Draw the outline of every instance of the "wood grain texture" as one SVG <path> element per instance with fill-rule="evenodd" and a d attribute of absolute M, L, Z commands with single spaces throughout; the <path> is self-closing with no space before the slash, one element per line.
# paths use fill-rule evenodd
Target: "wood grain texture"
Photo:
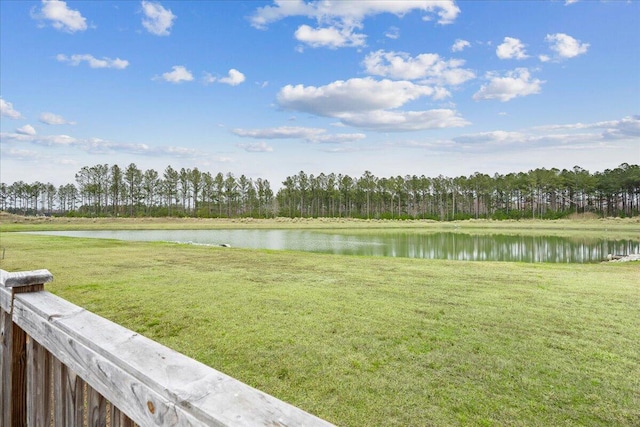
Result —
<path fill-rule="evenodd" d="M 67 384 L 63 377 L 66 373 L 66 366 L 61 363 L 57 358 L 52 357 L 52 369 L 53 373 L 52 378 L 53 385 L 52 383 L 54 398 L 54 417 L 53 421 L 55 427 L 66 425 L 66 413 L 65 408 L 67 389 Z"/>
<path fill-rule="evenodd" d="M 101 427 L 106 426 L 107 411 L 106 410 L 106 399 L 94 389 L 89 386 L 88 389 L 87 407 L 88 419 L 88 427 Z"/>
<path fill-rule="evenodd" d="M 9 313 L 11 312 L 12 304 L 13 294 L 10 288 L 5 288 L 1 286 L 0 287 L 0 309 Z M 2 271 L 1 269 L 0 272 Z"/>
<path fill-rule="evenodd" d="M 110 409 L 110 413 L 111 427 L 134 427 L 133 421 L 128 417 L 119 409 L 112 404 Z"/>
<path fill-rule="evenodd" d="M 97 391 L 141 426 L 163 425 L 182 426 L 330 426 L 329 423 L 247 385 L 235 379 L 46 292 L 15 295 L 13 320 L 40 342 L 64 364 L 79 375 Z"/>
<path fill-rule="evenodd" d="M 111 425 L 170 426 L 292 426 L 325 427 L 331 424 L 183 355 L 44 291 L 42 286 L 53 279 L 47 270 L 11 273 L 0 270 L 0 289 L 2 344 L 0 356 L 2 378 L 1 425 L 27 425 L 40 426 L 74 426 L 79 425 L 106 426 L 108 405 Z"/>
<path fill-rule="evenodd" d="M 52 365 L 53 372 L 54 404 L 54 427 L 67 427 L 84 426 L 84 398 L 83 393 L 84 381 L 58 359 L 53 356 Z"/>
<path fill-rule="evenodd" d="M 0 425 L 12 426 L 17 425 L 27 425 L 28 409 L 27 380 L 27 371 L 29 364 L 27 360 L 27 334 L 12 321 L 13 305 L 15 294 L 40 291 L 44 289 L 44 284 L 53 280 L 51 273 L 46 270 L 40 270 L 10 273 L 0 269 L 0 335 L 1 339 L 0 354 Z M 35 425 L 36 420 L 32 418 L 30 425 Z M 31 387 L 35 387 L 35 382 Z"/>
<path fill-rule="evenodd" d="M 11 425 L 16 426 L 27 425 L 27 377 L 26 379 L 27 365 L 26 342 L 27 334 L 15 323 L 13 323 L 12 332 L 11 365 L 11 378 L 8 379 L 11 383 L 10 396 Z"/>
<path fill-rule="evenodd" d="M 0 334 L 2 338 L 0 345 L 0 425 L 5 426 L 11 426 L 11 406 L 12 380 L 12 340 L 13 323 L 10 312 L 10 309 L 5 311 L 4 306 L 0 311 Z"/>
<path fill-rule="evenodd" d="M 49 352 L 32 338 L 27 337 L 27 412 L 28 425 L 36 427 L 49 427 L 51 422 L 51 366 L 50 364 L 51 356 Z"/>
<path fill-rule="evenodd" d="M 49 283 L 54 279 L 52 275 L 47 269 L 42 269 L 38 270 L 17 272 L 7 272 L 3 270 L 0 270 L 0 287 L 11 288 L 25 286 Z"/>

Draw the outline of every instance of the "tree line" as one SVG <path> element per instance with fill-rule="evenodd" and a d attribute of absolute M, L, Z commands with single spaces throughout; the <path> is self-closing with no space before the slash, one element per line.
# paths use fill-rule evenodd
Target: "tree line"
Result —
<path fill-rule="evenodd" d="M 303 171 L 286 178 L 275 195 L 268 180 L 248 178 L 244 175 L 203 172 L 197 168 L 176 170 L 169 165 L 161 174 L 152 169 L 144 171 L 132 163 L 125 168 L 103 164 L 82 167 L 75 177 L 75 182 L 56 187 L 50 183 L 18 181 L 10 185 L 0 182 L 0 209 L 26 215 L 113 216 L 138 217 L 142 216 L 237 217 L 337 217 L 379 219 L 422 219 L 453 220 L 477 218 L 511 219 L 530 218 L 560 218 L 570 214 L 591 212 L 603 216 L 634 216 L 640 213 L 640 166 L 624 163 L 614 169 L 592 173 L 578 166 L 564 170 L 540 168 L 526 172 L 490 175 L 477 172 L 472 175 L 455 177 L 416 175 L 377 177 L 367 170 L 359 177 L 332 173 L 308 174 Z"/>

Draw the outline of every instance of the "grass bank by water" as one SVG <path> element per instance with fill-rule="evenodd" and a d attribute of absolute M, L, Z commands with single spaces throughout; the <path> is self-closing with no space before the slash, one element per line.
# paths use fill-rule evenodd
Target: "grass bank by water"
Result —
<path fill-rule="evenodd" d="M 273 251 L 25 235 L 0 232 L 0 245 L 6 249 L 0 268 L 10 271 L 48 268 L 56 279 L 46 288 L 72 302 L 156 340 L 258 388 L 342 426 L 475 425 L 639 425 L 640 419 L 640 264 L 532 264 L 359 257 Z"/>
<path fill-rule="evenodd" d="M 0 212 L 0 231 L 55 231 L 78 230 L 167 230 L 184 229 L 188 230 L 211 229 L 303 229 L 324 230 L 337 233 L 343 231 L 350 233 L 375 231 L 380 233 L 395 232 L 399 230 L 410 230 L 417 233 L 448 231 L 475 233 L 507 233 L 569 236 L 573 235 L 609 238 L 630 238 L 640 240 L 640 217 L 628 218 L 596 218 L 589 216 L 577 216 L 570 219 L 552 220 L 473 220 L 442 222 L 427 220 L 369 220 L 342 218 L 283 218 L 261 219 L 245 218 L 229 219 L 175 218 L 112 218 L 27 217 Z"/>

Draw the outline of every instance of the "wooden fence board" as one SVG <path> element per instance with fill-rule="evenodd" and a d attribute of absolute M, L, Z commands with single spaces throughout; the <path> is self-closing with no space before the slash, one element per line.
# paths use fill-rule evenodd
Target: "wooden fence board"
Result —
<path fill-rule="evenodd" d="M 44 345 L 66 365 L 80 376 L 103 396 L 126 412 L 133 420 L 142 425 L 179 425 L 178 420 L 171 416 L 173 405 L 169 402 L 161 403 L 162 397 L 113 363 L 84 344 L 73 339 L 69 339 L 69 335 L 59 329 L 60 318 L 51 324 L 47 322 L 29 310 L 21 307 L 17 301 L 14 311 L 14 320 L 28 329 L 30 334 L 41 337 Z M 152 402 L 158 410 L 148 414 L 147 402 Z M 87 325 L 79 325 L 80 329 L 85 329 Z"/>
<path fill-rule="evenodd" d="M 1 286 L 0 287 L 0 309 L 9 313 L 11 312 L 12 302 L 12 296 L 13 294 L 10 289 L 7 289 Z"/>
<path fill-rule="evenodd" d="M 43 285 L 52 281 L 54 276 L 46 269 L 41 269 L 39 270 L 17 272 L 7 272 L 3 270 L 0 270 L 0 287 L 11 288 L 16 288 L 34 285 Z"/>
<path fill-rule="evenodd" d="M 50 356 L 49 352 L 32 338 L 27 336 L 27 417 L 29 426 L 40 427 L 49 427 L 51 422 L 51 383 Z"/>
<path fill-rule="evenodd" d="M 26 351 L 26 342 L 27 334 L 15 323 L 13 323 L 12 332 L 11 377 L 8 381 L 11 381 L 10 402 L 8 406 L 12 414 L 11 419 L 12 426 L 20 426 L 27 425 L 27 398 L 26 390 L 27 386 L 26 375 L 27 360 Z"/>
<path fill-rule="evenodd" d="M 106 408 L 106 399 L 92 387 L 88 386 L 87 409 L 88 427 L 102 427 L 106 426 L 106 417 L 107 413 Z"/>
<path fill-rule="evenodd" d="M 53 378 L 54 410 L 54 414 L 53 423 L 54 427 L 62 427 L 66 425 L 66 410 L 65 405 L 66 401 L 65 397 L 67 392 L 66 387 L 66 381 L 62 380 L 65 374 L 66 366 L 61 363 L 59 359 L 53 357 L 52 364 Z"/>
<path fill-rule="evenodd" d="M 133 421 L 128 417 L 119 409 L 112 404 L 110 409 L 110 413 L 111 427 L 133 427 L 134 425 Z"/>
<path fill-rule="evenodd" d="M 11 364 L 12 358 L 12 337 L 13 323 L 10 312 L 5 310 L 4 307 L 0 310 L 0 334 L 2 338 L 0 345 L 0 411 L 0 425 L 5 426 L 11 426 L 11 388 L 12 368 Z M 0 287 L 0 292 L 3 290 Z"/>
<path fill-rule="evenodd" d="M 331 424 L 249 386 L 237 380 L 83 309 L 46 292 L 16 295 L 14 306 L 14 320 L 32 335 L 43 339 L 42 343 L 64 363 L 74 370 L 110 401 L 130 416 L 139 425 L 166 425 L 251 426 L 266 423 L 277 425 L 287 422 L 294 425 L 327 426 Z"/>
<path fill-rule="evenodd" d="M 78 376 L 58 359 L 55 357 L 52 363 L 53 367 L 54 407 L 54 427 L 67 427 L 84 426 L 84 400 L 83 393 L 84 383 L 80 377 Z"/>
<path fill-rule="evenodd" d="M 52 279 L 47 270 L 22 273 L 7 273 L 0 270 L 0 299 L 3 305 L 0 316 L 3 340 L 0 350 L 0 372 L 2 376 L 1 425 L 26 425 L 26 409 L 29 408 L 29 426 L 104 426 L 109 418 L 110 426 L 208 426 L 212 427 L 281 426 L 330 427 L 329 423 L 196 361 L 42 290 L 44 283 Z"/>
<path fill-rule="evenodd" d="M 14 323 L 12 318 L 14 297 L 16 293 L 26 290 L 28 291 L 43 290 L 44 283 L 52 281 L 52 275 L 46 270 L 12 273 L 0 269 L 0 335 L 2 339 L 0 354 L 0 425 L 12 426 L 17 425 L 21 426 L 27 423 L 27 390 L 26 373 L 27 368 L 26 359 L 26 333 Z"/>

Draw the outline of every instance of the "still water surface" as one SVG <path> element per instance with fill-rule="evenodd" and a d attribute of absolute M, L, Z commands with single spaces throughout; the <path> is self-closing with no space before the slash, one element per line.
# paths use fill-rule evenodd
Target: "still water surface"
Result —
<path fill-rule="evenodd" d="M 460 260 L 572 263 L 583 263 L 598 262 L 606 258 L 608 254 L 623 254 L 640 253 L 640 242 L 636 240 L 611 240 L 591 238 L 493 234 L 481 235 L 447 232 L 431 233 L 427 234 L 411 232 L 383 233 L 334 234 L 302 230 L 135 230 L 131 231 L 71 231 L 37 232 L 31 233 L 74 237 L 99 238 L 138 241 L 164 241 L 215 246 L 227 244 L 233 247 L 263 249 L 305 251 L 338 254 Z"/>

